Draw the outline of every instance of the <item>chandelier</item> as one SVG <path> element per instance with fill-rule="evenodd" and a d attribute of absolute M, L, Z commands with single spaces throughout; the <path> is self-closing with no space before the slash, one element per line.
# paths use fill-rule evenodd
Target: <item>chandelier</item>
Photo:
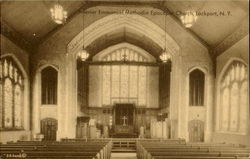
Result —
<path fill-rule="evenodd" d="M 78 52 L 78 58 L 82 61 L 86 61 L 89 56 L 89 54 L 85 48 L 84 50 L 84 46 L 82 50 Z"/>
<path fill-rule="evenodd" d="M 165 36 L 165 49 L 164 49 L 162 54 L 159 56 L 160 60 L 164 63 L 169 62 L 167 61 L 171 60 L 171 54 L 167 51 L 166 46 L 166 34 Z M 165 35 L 166 33 L 166 15 L 163 14 L 165 18 Z"/>
<path fill-rule="evenodd" d="M 81 49 L 78 53 L 78 58 L 82 61 L 86 61 L 89 56 L 89 54 L 85 48 L 84 45 L 84 13 L 82 13 L 83 15 L 83 24 L 82 22 L 83 26 L 82 37 L 83 44 L 82 51 Z"/>
<path fill-rule="evenodd" d="M 51 17 L 55 23 L 60 24 L 64 24 L 62 23 L 66 22 L 67 15 L 67 11 L 64 10 L 62 6 L 58 3 L 53 6 L 55 7 L 50 9 L 51 15 Z"/>
<path fill-rule="evenodd" d="M 197 18 L 197 16 L 195 12 L 193 11 L 187 11 L 185 14 L 180 17 L 181 20 L 183 24 L 186 28 L 188 28 L 192 27 L 195 22 L 196 22 Z"/>
<path fill-rule="evenodd" d="M 167 52 L 165 48 L 163 52 L 160 56 L 160 59 L 165 63 L 170 60 L 171 60 L 171 56 L 170 53 Z"/>

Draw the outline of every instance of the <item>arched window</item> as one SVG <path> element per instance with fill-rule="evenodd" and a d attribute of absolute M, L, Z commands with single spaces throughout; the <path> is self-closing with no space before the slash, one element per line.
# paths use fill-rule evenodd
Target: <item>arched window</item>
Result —
<path fill-rule="evenodd" d="M 58 74 L 57 70 L 56 70 L 52 67 L 49 66 L 45 68 L 41 71 L 41 86 L 42 104 L 57 104 L 57 88 L 58 78 Z"/>
<path fill-rule="evenodd" d="M 203 106 L 204 104 L 204 90 L 205 74 L 201 71 L 198 69 L 196 69 L 192 71 L 189 76 L 189 105 L 192 106 Z"/>
<path fill-rule="evenodd" d="M 23 115 L 22 111 L 23 109 L 23 93 L 24 91 L 23 76 L 21 72 L 15 62 L 10 57 L 6 57 L 1 59 L 0 66 L 0 89 L 1 93 L 0 98 L 0 129 L 22 129 L 22 125 Z"/>
<path fill-rule="evenodd" d="M 144 107 L 156 107 L 159 105 L 158 102 L 159 94 L 158 90 L 159 84 L 159 68 L 155 66 L 149 64 L 155 61 L 155 58 L 147 52 L 132 45 L 126 44 L 117 44 L 119 45 L 112 46 L 109 50 L 105 50 L 96 55 L 93 59 L 97 61 L 100 61 L 100 65 L 89 65 L 89 107 L 104 106 L 110 106 L 116 103 L 132 103 L 137 106 Z M 96 100 L 99 98 L 101 100 Z"/>
<path fill-rule="evenodd" d="M 221 110 L 220 113 L 220 130 L 224 131 L 235 132 L 241 132 L 243 133 L 247 131 L 247 125 L 248 99 L 248 95 L 247 70 L 246 65 L 239 61 L 233 61 L 228 67 L 224 73 L 221 80 L 219 84 L 220 98 L 219 97 Z"/>

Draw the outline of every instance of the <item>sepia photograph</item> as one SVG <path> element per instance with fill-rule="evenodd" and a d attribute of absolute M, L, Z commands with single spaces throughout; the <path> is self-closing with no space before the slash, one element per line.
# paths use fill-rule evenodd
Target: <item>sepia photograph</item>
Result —
<path fill-rule="evenodd" d="M 250 159 L 250 121 L 249 86 L 249 0 L 0 0 L 0 159 Z"/>

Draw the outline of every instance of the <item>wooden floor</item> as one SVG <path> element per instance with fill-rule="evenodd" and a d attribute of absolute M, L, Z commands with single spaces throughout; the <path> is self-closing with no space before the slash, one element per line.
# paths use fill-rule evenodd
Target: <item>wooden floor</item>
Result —
<path fill-rule="evenodd" d="M 136 154 L 137 153 L 111 153 L 111 159 L 137 159 Z"/>

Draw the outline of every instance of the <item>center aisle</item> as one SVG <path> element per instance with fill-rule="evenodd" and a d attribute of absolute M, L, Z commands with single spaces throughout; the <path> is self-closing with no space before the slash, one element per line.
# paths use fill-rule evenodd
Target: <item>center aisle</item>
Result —
<path fill-rule="evenodd" d="M 137 159 L 136 154 L 137 153 L 111 153 L 111 159 Z"/>

